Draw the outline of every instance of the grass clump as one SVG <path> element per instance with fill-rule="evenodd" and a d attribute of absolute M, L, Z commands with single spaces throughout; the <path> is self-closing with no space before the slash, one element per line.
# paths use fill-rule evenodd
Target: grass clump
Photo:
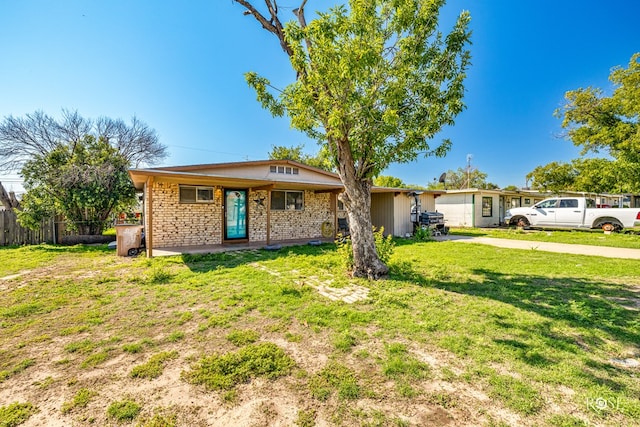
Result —
<path fill-rule="evenodd" d="M 137 417 L 141 410 L 141 406 L 131 400 L 127 399 L 122 401 L 118 401 L 111 403 L 107 409 L 107 414 L 108 418 L 115 420 L 119 422 L 130 421 Z"/>
<path fill-rule="evenodd" d="M 161 414 L 155 414 L 150 418 L 143 419 L 138 422 L 137 427 L 177 427 L 177 416 L 174 414 L 165 415 Z"/>
<path fill-rule="evenodd" d="M 169 342 L 173 342 L 174 343 L 179 341 L 183 339 L 185 336 L 184 332 L 178 331 L 174 331 L 176 332 L 172 332 L 167 338 L 168 343 Z"/>
<path fill-rule="evenodd" d="M 145 283 L 150 284 L 166 284 L 170 282 L 174 275 L 160 267 L 155 267 L 150 270 L 145 278 Z"/>
<path fill-rule="evenodd" d="M 563 415 L 557 414 L 552 416 L 547 419 L 547 423 L 552 426 L 557 427 L 587 427 L 588 424 L 582 420 L 571 415 Z"/>
<path fill-rule="evenodd" d="M 92 351 L 96 348 L 98 344 L 90 340 L 84 340 L 80 341 L 74 342 L 68 344 L 63 348 L 70 353 L 88 353 Z"/>
<path fill-rule="evenodd" d="M 237 351 L 220 355 L 216 354 L 202 359 L 196 363 L 191 371 L 183 373 L 183 377 L 191 383 L 204 385 L 208 390 L 228 390 L 240 383 L 246 382 L 255 377 L 275 378 L 288 374 L 295 363 L 281 348 L 272 343 L 266 342 L 257 344 L 251 344 Z"/>
<path fill-rule="evenodd" d="M 90 401 L 93 397 L 97 396 L 98 393 L 94 391 L 85 388 L 81 388 L 75 395 L 71 401 L 64 402 L 61 408 L 61 413 L 65 414 L 71 411 L 75 408 L 83 408 L 87 406 Z"/>
<path fill-rule="evenodd" d="M 340 333 L 335 335 L 333 339 L 333 344 L 336 349 L 342 352 L 348 352 L 357 344 L 357 340 L 352 334 L 347 331 Z"/>
<path fill-rule="evenodd" d="M 256 342 L 259 338 L 259 334 L 255 331 L 251 330 L 236 330 L 229 333 L 226 337 L 228 341 L 239 347 Z"/>
<path fill-rule="evenodd" d="M 309 385 L 312 396 L 318 400 L 325 401 L 336 391 L 340 399 L 348 400 L 357 399 L 361 393 L 361 389 L 358 383 L 355 373 L 347 367 L 335 362 L 333 362 L 324 367 L 320 372 L 310 379 Z"/>
<path fill-rule="evenodd" d="M 495 374 L 488 379 L 491 386 L 491 390 L 490 394 L 494 397 L 500 398 L 506 406 L 524 415 L 532 415 L 538 412 L 542 409 L 544 402 L 537 390 L 526 383 L 510 376 Z"/>
<path fill-rule="evenodd" d="M 27 420 L 36 412 L 36 408 L 30 403 L 24 403 L 14 402 L 7 406 L 0 407 L 0 427 L 12 427 L 17 426 L 23 423 Z"/>
<path fill-rule="evenodd" d="M 299 410 L 295 421 L 295 425 L 299 427 L 313 427 L 316 425 L 315 420 L 316 416 L 316 412 L 313 410 Z"/>
<path fill-rule="evenodd" d="M 109 356 L 109 352 L 105 350 L 91 355 L 86 358 L 79 366 L 84 369 L 94 367 L 102 363 L 107 360 Z"/>
<path fill-rule="evenodd" d="M 394 379 L 423 379 L 429 374 L 430 370 L 429 365 L 416 359 L 409 355 L 406 345 L 398 343 L 394 343 L 386 346 L 388 357 L 383 364 L 383 372 L 385 376 Z"/>
<path fill-rule="evenodd" d="M 0 371 L 0 383 L 4 382 L 11 377 L 22 372 L 36 363 L 33 359 L 25 359 L 11 369 Z"/>
<path fill-rule="evenodd" d="M 159 377 L 162 373 L 166 361 L 177 358 L 179 356 L 176 350 L 171 352 L 162 352 L 152 356 L 148 362 L 134 367 L 129 375 L 133 378 L 142 378 L 151 379 Z"/>
<path fill-rule="evenodd" d="M 135 354 L 140 353 L 143 349 L 143 345 L 140 343 L 131 343 L 129 344 L 124 344 L 122 347 L 123 351 L 124 351 L 131 354 Z"/>

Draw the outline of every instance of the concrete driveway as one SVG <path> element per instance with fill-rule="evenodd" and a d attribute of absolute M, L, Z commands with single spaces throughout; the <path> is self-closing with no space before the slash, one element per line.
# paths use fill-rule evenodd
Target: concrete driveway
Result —
<path fill-rule="evenodd" d="M 583 255 L 596 256 L 611 258 L 640 259 L 640 249 L 632 249 L 585 245 L 542 242 L 483 237 L 447 235 L 437 237 L 438 240 L 454 241 L 464 243 L 474 243 L 490 245 L 503 248 L 520 249 Z"/>

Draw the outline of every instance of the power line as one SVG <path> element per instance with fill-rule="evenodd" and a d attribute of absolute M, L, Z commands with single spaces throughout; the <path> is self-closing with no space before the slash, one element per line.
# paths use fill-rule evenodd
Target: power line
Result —
<path fill-rule="evenodd" d="M 168 144 L 169 147 L 172 147 L 186 149 L 198 151 L 208 152 L 212 153 L 230 155 L 248 159 L 250 157 L 246 154 L 234 153 L 220 151 L 201 148 L 192 147 L 176 145 Z"/>

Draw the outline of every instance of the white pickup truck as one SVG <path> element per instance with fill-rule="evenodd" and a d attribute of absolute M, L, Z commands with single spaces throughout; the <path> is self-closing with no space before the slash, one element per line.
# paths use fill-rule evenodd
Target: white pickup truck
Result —
<path fill-rule="evenodd" d="M 619 231 L 625 228 L 632 228 L 640 225 L 640 209 L 622 208 L 597 208 L 594 199 L 582 197 L 558 197 L 543 200 L 530 207 L 513 208 L 506 211 L 504 220 L 505 224 L 523 227 L 564 228 L 579 228 L 596 229 L 600 228 L 606 231 Z"/>

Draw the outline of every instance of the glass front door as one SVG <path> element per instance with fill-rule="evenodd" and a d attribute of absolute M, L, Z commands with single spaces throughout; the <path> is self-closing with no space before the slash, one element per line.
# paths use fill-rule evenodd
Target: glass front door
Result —
<path fill-rule="evenodd" d="M 238 239 L 247 239 L 247 234 L 246 207 L 247 191 L 245 190 L 225 190 L 225 240 Z"/>

